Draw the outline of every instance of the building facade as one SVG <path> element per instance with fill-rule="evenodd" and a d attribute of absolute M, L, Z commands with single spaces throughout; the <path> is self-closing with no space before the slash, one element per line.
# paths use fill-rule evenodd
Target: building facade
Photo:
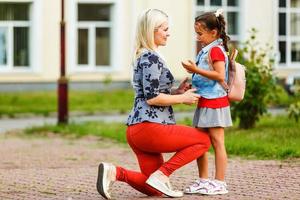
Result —
<path fill-rule="evenodd" d="M 188 75 L 179 63 L 183 60 L 194 59 L 196 54 L 196 45 L 193 27 L 194 17 L 205 11 L 213 11 L 222 6 L 228 26 L 227 30 L 233 41 L 238 43 L 246 40 L 250 29 L 254 28 L 258 30 L 258 39 L 261 44 L 270 43 L 276 51 L 276 63 L 275 68 L 278 76 L 283 77 L 300 72 L 300 0 L 168 0 L 65 0 L 66 44 L 66 74 L 71 82 L 100 82 L 109 79 L 113 81 L 131 81 L 131 61 L 134 41 L 135 26 L 139 13 L 148 8 L 155 8 L 162 9 L 170 15 L 170 35 L 168 45 L 160 49 L 174 75 L 178 80 Z M 0 84 L 11 83 L 56 83 L 60 72 L 60 36 L 61 0 L 0 0 Z"/>

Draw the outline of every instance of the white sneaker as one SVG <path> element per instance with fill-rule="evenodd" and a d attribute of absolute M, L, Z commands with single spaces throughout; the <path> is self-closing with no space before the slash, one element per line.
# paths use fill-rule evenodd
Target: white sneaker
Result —
<path fill-rule="evenodd" d="M 158 170 L 151 174 L 150 176 L 147 180 L 146 183 L 152 187 L 156 189 L 166 195 L 173 198 L 177 197 L 181 197 L 183 196 L 183 192 L 179 191 L 173 190 L 171 185 L 169 181 L 169 178 L 160 171 Z"/>
<path fill-rule="evenodd" d="M 198 191 L 199 194 L 211 195 L 226 194 L 228 193 L 227 186 L 227 184 L 225 182 L 217 180 L 210 180 L 208 185 L 207 186 L 203 188 Z"/>
<path fill-rule="evenodd" d="M 197 180 L 190 185 L 191 186 L 186 187 L 184 192 L 187 194 L 192 194 L 199 193 L 200 190 L 208 187 L 210 180 L 208 179 L 199 178 L 201 179 Z"/>
<path fill-rule="evenodd" d="M 99 167 L 98 168 L 97 188 L 98 191 L 103 197 L 107 199 L 111 199 L 111 196 L 109 190 L 112 184 L 116 179 L 116 168 L 114 165 L 107 163 L 100 163 Z"/>

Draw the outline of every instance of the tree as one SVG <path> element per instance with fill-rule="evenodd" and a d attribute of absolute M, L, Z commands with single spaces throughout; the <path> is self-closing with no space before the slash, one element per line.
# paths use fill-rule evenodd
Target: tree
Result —
<path fill-rule="evenodd" d="M 273 49 L 270 45 L 266 44 L 265 47 L 260 47 L 256 37 L 257 32 L 254 28 L 250 30 L 250 38 L 244 43 L 239 51 L 238 62 L 246 66 L 246 90 L 244 100 L 238 103 L 232 103 L 232 113 L 233 119 L 239 119 L 239 127 L 244 129 L 248 129 L 254 127 L 256 123 L 263 114 L 267 112 L 268 94 L 272 92 L 275 88 L 275 79 L 273 75 L 273 70 L 274 58 Z"/>

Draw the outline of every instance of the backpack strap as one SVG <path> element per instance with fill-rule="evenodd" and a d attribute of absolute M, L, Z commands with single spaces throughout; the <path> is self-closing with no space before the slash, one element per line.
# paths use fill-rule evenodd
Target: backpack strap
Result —
<path fill-rule="evenodd" d="M 223 51 L 219 45 L 216 45 L 209 49 L 208 54 L 208 63 L 210 67 L 214 70 L 213 65 L 213 63 L 211 59 L 211 51 L 213 47 L 217 47 L 221 49 L 222 51 L 223 53 Z M 221 81 L 223 82 L 219 82 L 219 83 L 228 94 L 229 91 L 229 87 L 227 83 L 225 82 L 227 81 Z M 229 72 L 230 68 L 229 70 L 230 65 L 228 63 L 228 71 L 227 69 L 228 73 L 228 77 L 229 76 Z M 229 61 L 230 63 L 230 60 Z M 225 64 L 226 66 L 226 63 Z"/>
<path fill-rule="evenodd" d="M 238 54 L 238 50 L 234 48 L 233 47 L 229 57 L 231 59 L 229 60 L 235 61 L 236 58 Z"/>

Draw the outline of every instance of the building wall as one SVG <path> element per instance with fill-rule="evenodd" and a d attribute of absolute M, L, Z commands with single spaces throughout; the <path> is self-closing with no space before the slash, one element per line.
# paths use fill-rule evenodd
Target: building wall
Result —
<path fill-rule="evenodd" d="M 80 73 L 71 73 L 70 78 L 77 81 L 92 80 L 96 81 L 105 79 L 109 76 L 112 80 L 121 81 L 131 79 L 132 70 L 131 63 L 136 23 L 138 16 L 143 10 L 150 8 L 156 8 L 164 10 L 170 17 L 170 37 L 167 46 L 159 48 L 164 56 L 172 72 L 175 76 L 180 78 L 186 76 L 187 74 L 180 64 L 181 61 L 187 59 L 191 59 L 195 58 L 192 34 L 193 30 L 193 0 L 183 1 L 177 1 L 175 5 L 172 0 L 166 0 L 162 1 L 156 0 L 126 0 L 122 4 L 123 12 L 117 16 L 122 19 L 122 26 L 118 27 L 118 32 L 122 32 L 120 36 L 122 43 L 121 62 L 118 70 L 112 72 L 88 73 L 84 74 Z M 114 59 L 120 59 L 119 55 Z M 179 15 L 178 10 L 182 10 Z"/>
<path fill-rule="evenodd" d="M 257 36 L 260 43 L 264 44 L 268 42 L 268 43 L 273 44 L 275 39 L 274 37 L 277 30 L 275 29 L 274 10 L 274 1 L 272 0 L 263 0 L 265 1 L 257 0 L 245 0 L 247 1 L 242 1 L 242 25 L 241 29 L 242 31 L 242 38 L 243 40 L 247 39 L 248 34 L 246 32 L 252 28 L 254 28 L 258 30 L 258 34 Z"/>
<path fill-rule="evenodd" d="M 170 35 L 167 46 L 159 48 L 164 56 L 168 65 L 175 77 L 179 80 L 186 76 L 189 76 L 181 66 L 180 62 L 187 59 L 194 59 L 196 54 L 193 24 L 195 9 L 195 0 L 189 0 L 129 0 L 65 0 L 65 13 L 67 33 L 66 53 L 67 57 L 66 61 L 67 75 L 71 81 L 81 81 L 86 82 L 101 81 L 109 79 L 115 81 L 127 81 L 131 79 L 131 62 L 133 47 L 136 22 L 138 16 L 144 9 L 151 8 L 156 8 L 164 10 L 170 17 Z M 72 60 L 74 57 L 72 46 L 75 40 L 74 17 L 75 8 L 73 3 L 78 1 L 83 2 L 114 2 L 117 6 L 115 10 L 117 13 L 114 25 L 114 35 L 115 51 L 113 52 L 114 66 L 114 70 L 82 72 L 74 70 L 74 64 Z M 32 0 L 34 6 L 35 17 L 32 22 L 34 31 L 33 35 L 35 42 L 33 60 L 33 69 L 26 72 L 14 73 L 9 72 L 3 73 L 0 72 L 0 82 L 56 82 L 60 73 L 60 24 L 61 0 Z M 277 10 L 277 4 L 272 0 L 241 0 L 240 30 L 241 40 L 244 41 L 248 36 L 247 31 L 254 27 L 259 31 L 257 36 L 261 45 L 268 43 L 273 44 L 276 49 L 277 41 Z M 277 74 L 283 76 L 299 71 L 300 67 L 298 68 L 289 69 L 283 68 L 276 68 Z M 17 0 L 20 2 L 28 2 L 28 0 Z"/>
<path fill-rule="evenodd" d="M 112 53 L 113 61 L 113 69 L 109 70 L 92 71 L 88 72 L 82 72 L 74 70 L 74 59 L 72 62 L 74 51 L 72 55 L 71 49 L 67 52 L 68 58 L 67 62 L 68 70 L 68 76 L 71 81 L 102 81 L 107 79 L 111 79 L 114 81 L 120 81 L 129 80 L 131 75 L 130 67 L 132 47 L 134 28 L 135 24 L 133 20 L 133 16 L 136 12 L 135 7 L 132 0 L 112 0 L 108 2 L 114 2 L 115 4 L 114 12 L 118 13 L 114 17 L 116 18 L 113 26 L 113 33 L 115 36 L 113 37 L 114 49 Z M 70 32 L 75 32 L 74 29 L 70 29 L 71 24 L 68 28 L 69 32 L 67 41 L 68 45 L 66 46 L 70 47 L 70 43 L 73 43 L 75 39 Z M 94 2 L 89 0 L 82 0 L 79 2 Z M 70 23 L 72 23 L 72 19 L 66 20 Z M 67 12 L 72 12 L 68 7 Z M 72 4 L 71 0 L 68 2 Z"/>
<path fill-rule="evenodd" d="M 57 81 L 60 71 L 59 72 L 60 62 L 60 31 L 61 9 L 61 0 L 46 0 L 48 1 L 43 0 L 42 7 L 43 12 L 41 17 L 42 25 L 41 31 L 42 33 L 42 51 L 41 72 L 40 81 Z"/>
<path fill-rule="evenodd" d="M 268 43 L 273 46 L 277 55 L 279 53 L 276 49 L 278 48 L 277 44 L 278 40 L 277 31 L 278 33 L 278 1 L 270 0 L 260 1 L 262 0 L 247 0 L 243 2 L 241 9 L 243 10 L 243 14 L 242 19 L 243 23 L 241 29 L 242 31 L 243 29 L 242 38 L 244 42 L 247 37 L 247 31 L 255 27 L 258 31 L 257 37 L 259 42 L 258 49 L 259 45 L 263 46 Z M 284 78 L 290 75 L 296 74 L 300 74 L 300 65 L 296 67 L 290 66 L 288 65 L 280 66 L 277 64 L 275 64 L 274 71 L 275 75 L 280 78 Z"/>

